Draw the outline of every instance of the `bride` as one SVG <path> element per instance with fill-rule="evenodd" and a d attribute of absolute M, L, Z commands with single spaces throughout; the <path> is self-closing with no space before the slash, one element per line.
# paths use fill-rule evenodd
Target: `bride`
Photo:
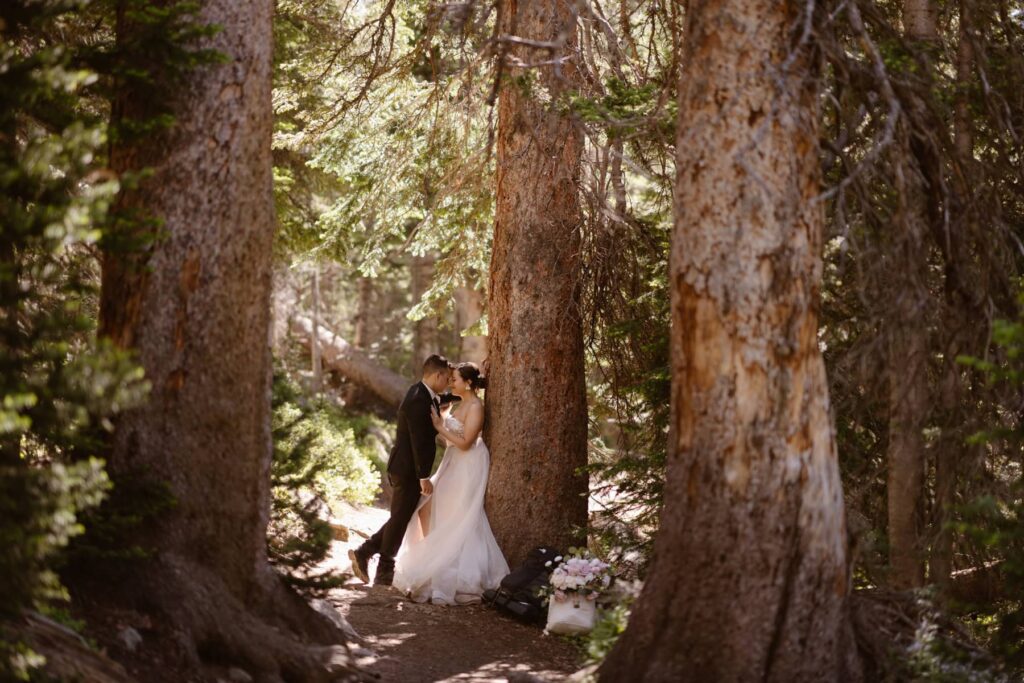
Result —
<path fill-rule="evenodd" d="M 485 388 L 486 380 L 475 363 L 460 363 L 452 376 L 452 393 L 462 398 L 450 412 L 442 416 L 432 412 L 431 417 L 438 432 L 449 444 L 436 474 L 432 478 L 433 494 L 422 498 L 417 512 L 409 525 L 397 559 L 394 586 L 410 595 L 417 602 L 430 601 L 441 604 L 466 604 L 479 601 L 484 590 L 497 587 L 501 579 L 509 573 L 509 567 L 494 538 L 484 510 L 484 500 L 489 468 L 489 452 L 481 437 L 484 416 L 483 403 L 477 395 L 477 390 Z"/>

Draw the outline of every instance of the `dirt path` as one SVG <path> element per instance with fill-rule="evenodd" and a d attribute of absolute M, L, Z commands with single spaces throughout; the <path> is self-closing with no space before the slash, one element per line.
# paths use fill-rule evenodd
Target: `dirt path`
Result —
<path fill-rule="evenodd" d="M 352 578 L 342 587 L 333 591 L 329 599 L 342 613 L 360 636 L 360 666 L 381 676 L 381 681 L 407 683 L 442 681 L 487 681 L 526 680 L 531 676 L 550 681 L 560 681 L 581 667 L 580 649 L 558 636 L 544 636 L 540 628 L 528 626 L 502 616 L 491 609 L 478 605 L 451 607 L 410 602 L 392 588 L 367 586 Z M 355 532 L 369 533 L 385 521 L 388 513 L 376 508 L 345 510 L 345 523 Z M 348 543 L 334 542 L 331 561 L 339 569 L 348 570 L 347 550 L 363 542 L 358 533 L 352 533 Z"/>

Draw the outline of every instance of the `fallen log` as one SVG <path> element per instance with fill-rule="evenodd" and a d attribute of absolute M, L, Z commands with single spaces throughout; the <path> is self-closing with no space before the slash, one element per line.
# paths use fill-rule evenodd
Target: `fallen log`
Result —
<path fill-rule="evenodd" d="M 322 363 L 330 369 L 338 372 L 350 381 L 363 387 L 388 404 L 396 407 L 400 404 L 412 382 L 408 379 L 378 364 L 353 347 L 344 339 L 320 323 L 317 327 Z M 291 328 L 301 343 L 309 349 L 313 334 L 313 324 L 310 318 L 300 315 L 294 315 L 290 321 Z"/>
<path fill-rule="evenodd" d="M 1002 560 L 998 560 L 984 563 L 978 566 L 952 572 L 949 580 L 948 589 L 949 595 L 959 602 L 970 605 L 981 605 L 994 603 L 1005 591 L 1005 582 L 1002 572 Z"/>

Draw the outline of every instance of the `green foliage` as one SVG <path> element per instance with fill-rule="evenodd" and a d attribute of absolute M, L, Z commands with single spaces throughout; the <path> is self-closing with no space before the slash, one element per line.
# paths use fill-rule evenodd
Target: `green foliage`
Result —
<path fill-rule="evenodd" d="M 595 310 L 591 364 L 602 381 L 590 381 L 592 419 L 599 425 L 591 439 L 590 471 L 593 476 L 592 494 L 601 502 L 601 508 L 592 519 L 591 536 L 600 553 L 625 572 L 635 575 L 644 573 L 651 557 L 662 504 L 670 411 L 669 332 L 669 294 L 667 272 L 668 224 L 667 213 L 647 217 L 641 224 L 656 240 L 657 250 L 646 246 L 639 239 L 629 245 L 633 275 L 619 280 L 623 268 L 615 268 L 603 293 L 594 293 L 593 298 L 606 300 Z"/>
<path fill-rule="evenodd" d="M 215 50 L 203 46 L 203 42 L 220 31 L 220 27 L 197 20 L 202 3 L 190 0 L 157 3 L 152 0 L 126 0 L 110 5 L 110 0 L 96 3 L 98 12 L 107 12 L 108 22 L 112 12 L 118 12 L 119 20 L 126 29 L 120 32 L 117 42 L 97 51 L 93 56 L 102 69 L 111 76 L 103 92 L 111 101 L 130 96 L 134 104 L 145 103 L 140 109 L 128 113 L 119 110 L 115 115 L 111 132 L 113 139 L 122 141 L 142 139 L 165 131 L 173 125 L 166 88 L 186 85 L 187 76 L 197 68 L 226 61 L 226 56 Z"/>
<path fill-rule="evenodd" d="M 586 97 L 578 94 L 571 98 L 571 112 L 585 122 L 602 124 L 611 137 L 628 138 L 640 135 L 673 139 L 678 111 L 678 107 L 674 100 L 662 107 L 660 88 L 657 83 L 649 82 L 634 84 L 614 77 L 607 80 L 604 94 L 599 97 Z"/>
<path fill-rule="evenodd" d="M 1023 265 L 1017 245 L 1024 231 L 1019 165 L 1020 114 L 1024 104 L 1018 84 L 1024 72 L 1024 33 L 1003 14 L 1013 2 L 943 4 L 934 40 L 915 39 L 903 22 L 898 2 L 848 5 L 815 28 L 825 64 L 820 102 L 826 234 L 820 332 L 829 381 L 849 528 L 856 540 L 855 577 L 860 585 L 879 585 L 886 581 L 889 561 L 887 482 L 890 418 L 898 414 L 896 393 L 906 378 L 897 342 L 901 332 L 911 328 L 927 354 L 917 383 L 926 393 L 919 416 L 925 485 L 921 495 L 919 550 L 932 569 L 977 566 L 958 533 L 951 538 L 941 530 L 963 503 L 1003 485 L 1000 471 L 986 469 L 986 450 L 966 439 L 1014 402 L 980 383 L 976 372 L 955 363 L 955 355 L 984 356 L 989 343 L 992 318 L 1013 315 L 1012 281 Z"/>
<path fill-rule="evenodd" d="M 892 661 L 887 664 L 890 670 L 886 680 L 938 683 L 1008 683 L 1013 679 L 1000 670 L 988 655 L 963 638 L 964 634 L 961 628 L 953 622 L 943 610 L 937 608 L 928 591 L 919 591 L 915 597 L 916 627 L 911 640 L 893 654 Z"/>
<path fill-rule="evenodd" d="M 280 372 L 275 377 L 274 430 L 276 447 L 283 451 L 304 450 L 309 453 L 300 466 L 283 467 L 273 473 L 275 484 L 315 487 L 323 491 L 328 505 L 337 506 L 344 504 L 370 504 L 379 492 L 379 476 L 384 465 L 364 438 L 369 427 L 378 423 L 368 417 L 350 417 L 326 400 L 306 401 L 296 385 Z"/>
<path fill-rule="evenodd" d="M 331 572 L 315 572 L 315 566 L 327 557 L 333 536 L 327 518 L 344 504 L 370 504 L 379 490 L 380 471 L 370 448 L 356 440 L 358 421 L 347 420 L 339 411 L 323 401 L 307 403 L 298 388 L 281 371 L 275 375 L 273 402 L 274 461 L 272 467 L 272 508 L 268 539 L 271 561 L 283 570 L 294 586 L 314 592 L 331 588 L 341 580 Z"/>
<path fill-rule="evenodd" d="M 287 258 L 332 258 L 356 276 L 382 277 L 396 260 L 427 254 L 438 255 L 434 279 L 422 299 L 413 302 L 409 317 L 414 320 L 451 308 L 453 289 L 465 285 L 479 287 L 487 269 L 493 210 L 493 159 L 486 153 L 487 111 L 481 99 L 488 83 L 466 79 L 467 73 L 437 66 L 457 64 L 459 51 L 438 37 L 430 70 L 424 62 L 425 17 L 414 8 L 395 14 L 378 2 L 356 8 L 306 0 L 278 3 L 275 27 L 275 195 L 282 230 L 277 245 Z M 380 32 L 365 30 L 384 11 Z"/>
<path fill-rule="evenodd" d="M 67 544 L 70 538 L 83 531 L 76 518 L 76 511 L 97 505 L 109 487 L 101 460 L 90 459 L 65 466 L 58 462 L 46 467 L 0 466 L 0 543 L 6 550 L 0 557 L 0 582 L 4 587 L 5 599 L 0 605 L 0 618 L 14 617 L 23 608 L 42 605 L 43 601 L 67 599 L 66 593 L 50 566 L 56 553 Z"/>
<path fill-rule="evenodd" d="M 103 233 L 108 208 L 118 187 L 117 180 L 93 171 L 106 141 L 106 128 L 85 105 L 83 93 L 99 76 L 83 66 L 80 55 L 51 39 L 85 2 L 5 2 L 0 13 L 0 320 L 0 480 L 0 541 L 4 549 L 0 570 L 0 616 L 6 618 L 66 596 L 51 568 L 56 554 L 81 528 L 77 514 L 100 501 L 109 484 L 97 455 L 112 416 L 137 402 L 146 389 L 140 372 L 126 354 L 93 339 L 96 299 L 94 262 L 90 254 Z M 23 678 L 41 661 L 21 645 L 11 642 L 0 654 L 0 672 Z"/>
<path fill-rule="evenodd" d="M 994 648 L 1016 671 L 1024 672 L 1024 457 L 1021 450 L 1024 445 L 1024 423 L 1019 412 L 1004 412 L 994 427 L 973 438 L 1009 455 L 1002 465 L 1009 473 L 1010 483 L 1004 491 L 979 497 L 963 508 L 963 520 L 955 526 L 998 564 L 1001 600 L 992 605 L 979 606 L 983 611 L 996 617 Z M 997 355 L 992 359 L 962 358 L 962 362 L 983 371 L 991 382 L 1008 389 L 1019 398 L 1024 388 L 1024 292 L 1018 298 L 1020 313 L 1016 320 L 998 320 L 993 326 L 993 339 L 998 349 Z"/>
<path fill-rule="evenodd" d="M 598 663 L 603 661 L 611 651 L 615 643 L 625 630 L 628 623 L 632 600 L 616 604 L 609 608 L 599 610 L 598 617 L 594 628 L 590 633 L 586 643 L 586 655 L 589 663 Z"/>
<path fill-rule="evenodd" d="M 584 648 L 587 666 L 599 666 L 611 651 L 618 639 L 626 629 L 632 608 L 639 596 L 642 585 L 638 582 L 620 582 L 614 585 L 614 599 L 610 604 L 598 609 L 597 620 L 593 629 L 585 638 Z"/>
<path fill-rule="evenodd" d="M 3 663 L 0 667 L 0 673 L 3 673 L 12 680 L 21 681 L 31 680 L 34 671 L 43 666 L 46 661 L 44 657 L 34 651 L 25 644 L 16 640 L 4 638 L 0 642 L 0 659 Z"/>
<path fill-rule="evenodd" d="M 118 572 L 129 572 L 134 570 L 133 562 L 154 557 L 154 549 L 149 545 L 145 531 L 147 526 L 159 522 L 162 516 L 176 505 L 176 501 L 167 483 L 152 477 L 122 474 L 112 481 L 113 492 L 97 508 L 86 511 L 81 519 L 87 533 L 71 542 L 66 554 L 68 562 L 78 570 L 92 569 L 110 576 Z"/>

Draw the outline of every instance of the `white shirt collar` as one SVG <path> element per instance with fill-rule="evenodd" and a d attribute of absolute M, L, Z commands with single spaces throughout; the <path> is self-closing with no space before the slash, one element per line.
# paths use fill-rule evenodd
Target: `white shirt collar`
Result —
<path fill-rule="evenodd" d="M 431 387 L 421 380 L 421 385 L 422 383 L 424 387 L 426 387 L 430 395 L 432 400 L 434 400 L 438 399 L 438 396 Z"/>

